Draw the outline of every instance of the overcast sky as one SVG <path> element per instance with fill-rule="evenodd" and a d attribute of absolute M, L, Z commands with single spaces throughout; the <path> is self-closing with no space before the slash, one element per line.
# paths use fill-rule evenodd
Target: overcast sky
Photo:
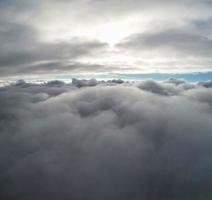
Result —
<path fill-rule="evenodd" d="M 138 72 L 187 72 L 212 71 L 212 60 L 211 56 L 212 50 L 212 2 L 209 0 L 176 0 L 174 1 L 166 0 L 63 0 L 0 0 L 0 76 L 11 76 L 27 74 L 52 74 L 75 73 Z"/>

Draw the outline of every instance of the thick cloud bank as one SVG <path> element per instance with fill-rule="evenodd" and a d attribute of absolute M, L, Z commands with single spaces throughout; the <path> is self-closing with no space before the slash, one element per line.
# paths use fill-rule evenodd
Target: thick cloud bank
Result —
<path fill-rule="evenodd" d="M 80 80 L 74 80 L 72 84 L 55 81 L 40 85 L 28 84 L 23 81 L 0 89 L 0 199 L 7 200 L 71 200 L 155 200 L 211 200 L 212 170 L 212 90 L 210 83 L 189 84 L 183 81 L 171 79 L 164 82 L 146 81 L 139 83 L 123 83 L 119 81 L 104 82 Z"/>

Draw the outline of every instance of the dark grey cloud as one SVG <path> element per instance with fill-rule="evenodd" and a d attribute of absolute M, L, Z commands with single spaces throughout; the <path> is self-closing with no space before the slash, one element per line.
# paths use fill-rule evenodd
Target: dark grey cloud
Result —
<path fill-rule="evenodd" d="M 166 83 L 168 83 L 176 85 L 176 86 L 186 83 L 184 80 L 180 79 L 172 78 L 168 78 L 170 79 L 163 81 Z"/>
<path fill-rule="evenodd" d="M 189 56 L 195 57 L 199 57 L 203 58 L 206 57 L 210 57 L 212 50 L 212 41 L 210 38 L 194 33 L 190 32 L 186 30 L 174 29 L 167 30 L 163 30 L 158 32 L 157 31 L 153 32 L 143 33 L 133 35 L 118 45 L 118 47 L 124 48 L 139 52 L 150 52 L 154 54 L 159 52 L 163 55 L 182 56 L 191 57 Z"/>
<path fill-rule="evenodd" d="M 18 69 L 14 69 L 14 70 L 18 75 L 25 74 L 35 74 L 39 75 L 46 74 L 52 75 L 55 74 L 80 73 L 85 72 L 89 73 L 94 72 L 107 72 L 110 70 L 114 69 L 118 69 L 117 66 L 111 66 L 100 64 L 93 64 L 85 62 L 71 61 L 66 60 L 62 60 L 60 61 L 52 61 L 35 64 L 33 64 L 29 66 L 25 66 Z"/>
<path fill-rule="evenodd" d="M 158 83 L 153 80 L 146 80 L 148 81 L 144 81 L 138 85 L 138 89 L 139 88 L 143 90 L 148 91 L 153 93 L 162 95 L 166 96 L 171 95 L 175 95 L 179 93 L 181 91 L 178 88 L 171 85 L 160 83 Z"/>
<path fill-rule="evenodd" d="M 137 83 L 137 87 L 143 90 L 156 94 L 164 96 L 175 96 L 179 95 L 183 92 L 188 90 L 195 89 L 200 86 L 207 87 L 207 83 L 210 83 L 208 82 L 200 82 L 197 84 L 195 84 L 189 83 L 183 80 L 172 78 L 171 78 L 164 81 L 158 82 L 153 80 L 149 80 L 143 81 L 138 84 Z"/>
<path fill-rule="evenodd" d="M 81 88 L 79 87 L 92 86 L 96 86 L 98 83 L 96 79 L 86 80 L 79 80 L 74 78 L 73 80 L 72 78 L 72 84 L 75 85 L 75 86 Z"/>
<path fill-rule="evenodd" d="M 99 199 L 127 199 L 171 199 L 176 200 L 180 199 L 187 200 L 209 199 L 212 195 L 211 188 L 212 181 L 211 177 L 212 125 L 211 88 L 207 88 L 194 84 L 194 88 L 189 90 L 181 89 L 180 93 L 173 96 L 160 95 L 161 87 L 167 88 L 167 84 L 178 90 L 181 84 L 149 82 L 141 83 L 147 87 L 158 84 L 154 91 L 147 91 L 137 87 L 137 84 L 110 85 L 106 83 L 99 83 L 94 87 L 84 87 L 79 89 L 73 85 L 55 81 L 39 85 L 28 84 L 22 80 L 18 84 L 0 88 L 0 198 L 9 200 L 66 199 L 92 200 Z"/>
<path fill-rule="evenodd" d="M 208 88 L 212 88 L 212 81 L 208 81 L 206 82 L 199 82 L 198 84 L 204 87 Z"/>
<path fill-rule="evenodd" d="M 56 68 L 59 72 L 61 67 L 62 69 L 64 64 L 68 69 L 69 62 L 76 59 L 80 57 L 89 56 L 95 56 L 100 51 L 107 47 L 107 44 L 94 40 L 82 38 L 72 38 L 68 41 L 60 41 L 52 42 L 42 41 L 34 28 L 22 24 L 12 23 L 1 21 L 0 36 L 1 47 L 0 48 L 0 69 L 1 75 L 15 74 L 22 73 L 32 73 L 38 71 L 50 72 Z"/>
<path fill-rule="evenodd" d="M 192 23 L 194 28 L 196 28 L 196 32 L 198 30 L 200 32 L 206 35 L 207 35 L 211 36 L 212 24 L 212 19 L 210 18 L 203 20 L 199 19 L 201 20 L 194 20 Z"/>

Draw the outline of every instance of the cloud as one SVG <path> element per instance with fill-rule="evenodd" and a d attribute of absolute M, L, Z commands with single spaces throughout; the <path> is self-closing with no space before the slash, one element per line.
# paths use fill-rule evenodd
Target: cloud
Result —
<path fill-rule="evenodd" d="M 211 101 L 212 89 L 194 84 L 193 89 L 186 90 L 182 89 L 173 96 L 164 95 L 165 90 L 170 91 L 171 85 L 177 92 L 184 83 L 178 84 L 148 81 L 142 84 L 145 88 L 140 88 L 135 84 L 130 83 L 110 86 L 110 83 L 100 82 L 95 86 L 78 88 L 71 84 L 64 84 L 54 81 L 47 84 L 35 85 L 16 84 L 0 89 L 0 195 L 1 199 L 27 199 L 31 200 L 42 199 L 112 199 L 160 199 L 209 199 L 211 195 L 211 146 L 212 138 L 211 134 L 212 106 Z M 155 88 L 153 92 L 146 89 L 146 88 Z"/>
<path fill-rule="evenodd" d="M 88 80 L 79 80 L 74 78 L 73 80 L 72 78 L 72 84 L 75 85 L 75 86 L 81 88 L 79 87 L 91 86 L 95 86 L 99 83 L 94 79 Z"/>
<path fill-rule="evenodd" d="M 36 30 L 32 27 L 24 25 L 25 24 L 11 23 L 1 21 L 0 38 L 1 45 L 0 50 L 0 69 L 1 75 L 27 74 L 35 72 L 41 73 L 45 73 L 53 71 L 57 68 L 57 72 L 62 70 L 64 65 L 72 71 L 70 63 L 81 57 L 91 56 L 89 57 L 95 56 L 106 48 L 107 44 L 94 39 L 78 38 L 76 37 L 72 38 L 68 41 L 57 41 L 53 42 L 43 41 L 39 38 L 39 35 Z"/>
<path fill-rule="evenodd" d="M 116 46 L 119 50 L 130 56 L 140 57 L 146 64 L 150 69 L 155 68 L 162 70 L 172 70 L 176 71 L 180 70 L 199 71 L 211 71 L 211 61 L 212 43 L 209 22 L 209 20 L 205 20 L 199 21 L 191 20 L 177 26 L 169 25 L 165 23 L 164 25 L 159 25 L 149 30 L 137 32 L 130 35 L 121 41 Z M 201 28 L 202 25 L 205 28 Z"/>
<path fill-rule="evenodd" d="M 172 95 L 176 94 L 175 95 L 179 93 L 179 90 L 177 88 L 167 84 L 158 83 L 152 80 L 149 80 L 145 81 L 138 85 L 139 88 L 143 90 L 151 92 L 157 94 L 163 95 L 165 96 Z"/>
<path fill-rule="evenodd" d="M 205 87 L 207 86 L 202 84 L 205 83 L 205 84 L 208 82 L 200 82 L 196 85 L 179 79 L 171 78 L 161 82 L 157 82 L 153 80 L 148 80 L 140 82 L 137 86 L 139 88 L 146 91 L 156 94 L 164 96 L 173 96 L 178 95 L 187 90 L 195 89 L 198 88 L 199 84 Z"/>
<path fill-rule="evenodd" d="M 131 36 L 117 46 L 123 48 L 127 48 L 131 49 L 135 51 L 146 52 L 156 54 L 159 52 L 164 56 L 166 55 L 179 56 L 184 56 L 188 57 L 192 56 L 201 57 L 208 57 L 211 55 L 212 47 L 212 41 L 211 39 L 195 33 L 187 32 L 188 31 L 178 29 L 174 30 L 165 30 L 157 32 L 136 34 Z"/>
<path fill-rule="evenodd" d="M 155 71 L 159 70 L 194 71 L 211 70 L 211 7 L 210 1 L 184 1 L 178 0 L 174 1 L 160 0 L 140 1 L 142 0 L 82 0 L 62 1 L 48 0 L 44 1 L 36 0 L 22 1 L 0 0 L 0 6 L 0 76 L 14 76 L 22 74 L 64 73 L 68 72 L 90 72 L 121 71 L 126 69 L 126 67 L 130 70 Z M 120 49 L 110 48 L 118 42 Z M 81 64 L 77 66 L 71 63 L 86 63 L 86 65 Z M 123 39 L 127 37 L 127 41 Z"/>
<path fill-rule="evenodd" d="M 170 79 L 163 81 L 166 83 L 168 83 L 173 84 L 177 86 L 185 83 L 185 81 L 180 79 L 172 78 L 168 78 Z"/>
<path fill-rule="evenodd" d="M 198 84 L 201 86 L 208 88 L 212 88 L 212 81 L 208 81 L 206 82 L 199 82 Z"/>

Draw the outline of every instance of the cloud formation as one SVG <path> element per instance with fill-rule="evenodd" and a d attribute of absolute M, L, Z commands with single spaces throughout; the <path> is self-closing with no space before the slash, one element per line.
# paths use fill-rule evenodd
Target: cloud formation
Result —
<path fill-rule="evenodd" d="M 176 200 L 180 199 L 187 200 L 210 199 L 212 181 L 211 176 L 212 108 L 212 89 L 201 84 L 194 84 L 189 89 L 190 84 L 172 79 L 165 82 L 156 82 L 150 81 L 139 83 L 126 83 L 120 84 L 95 81 L 96 86 L 90 87 L 89 81 L 83 81 L 85 87 L 76 88 L 75 84 L 65 84 L 56 80 L 45 84 L 29 84 L 23 81 L 0 89 L 0 198 L 11 200 L 27 199 L 31 200 L 44 199 L 75 199 L 84 200 L 107 199 L 115 200 L 120 199 L 171 199 Z"/>
<path fill-rule="evenodd" d="M 94 40 L 82 38 L 73 38 L 68 41 L 61 41 L 49 42 L 40 40 L 36 30 L 28 26 L 15 23 L 0 22 L 1 26 L 0 33 L 0 40 L 1 44 L 0 53 L 0 69 L 1 75 L 27 74 L 35 72 L 42 73 L 51 73 L 55 71 L 53 70 L 63 71 L 64 65 L 67 70 L 71 70 L 73 65 L 71 60 L 81 57 L 96 55 L 98 51 L 100 51 L 106 48 L 107 44 Z"/>
<path fill-rule="evenodd" d="M 211 71 L 211 43 L 212 33 L 211 18 L 212 20 L 211 8 L 212 4 L 208 1 L 185 1 L 177 0 L 173 1 L 161 0 L 152 0 L 148 1 L 140 0 L 82 0 L 62 1 L 48 0 L 44 1 L 38 0 L 31 0 L 27 1 L 19 0 L 9 1 L 1 0 L 0 5 L 0 76 L 14 76 L 22 74 L 45 74 L 73 72 L 77 73 L 110 72 L 127 70 L 130 71 L 173 71 L 177 72 L 188 71 Z"/>
<path fill-rule="evenodd" d="M 211 54 L 212 46 L 212 42 L 209 38 L 198 35 L 191 33 L 182 32 L 181 30 L 165 30 L 165 31 L 150 33 L 138 34 L 128 39 L 125 43 L 119 45 L 123 47 L 124 47 L 137 49 L 143 51 L 150 51 L 154 50 L 158 51 L 158 49 L 164 51 L 164 53 L 176 54 L 176 53 L 189 56 L 189 55 L 198 56 L 207 56 Z"/>

